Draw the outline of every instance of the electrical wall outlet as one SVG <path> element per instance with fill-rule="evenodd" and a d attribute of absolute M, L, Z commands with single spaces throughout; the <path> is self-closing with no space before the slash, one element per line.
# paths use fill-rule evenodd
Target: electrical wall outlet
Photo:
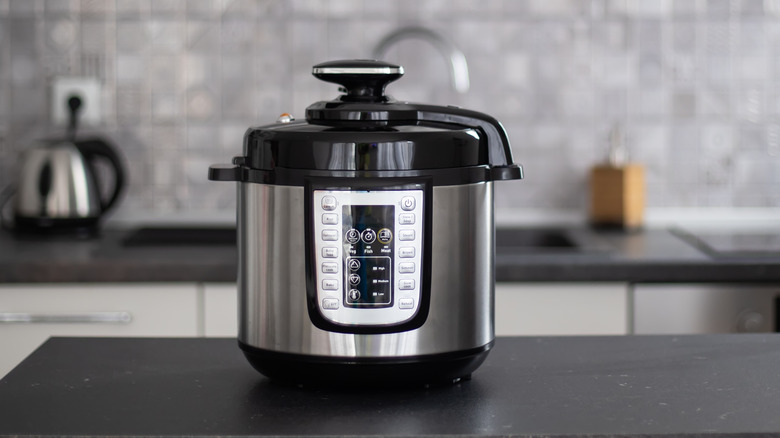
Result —
<path fill-rule="evenodd" d="M 98 125 L 101 121 L 102 117 L 101 104 L 101 84 L 99 79 L 87 77 L 55 77 L 52 83 L 51 108 L 52 123 L 59 126 L 64 126 L 69 123 L 70 111 L 68 104 L 68 100 L 73 96 L 79 97 L 82 102 L 78 112 L 78 125 Z"/>

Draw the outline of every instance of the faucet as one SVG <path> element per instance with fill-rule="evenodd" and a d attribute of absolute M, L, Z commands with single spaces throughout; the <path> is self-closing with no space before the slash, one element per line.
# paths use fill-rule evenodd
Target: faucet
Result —
<path fill-rule="evenodd" d="M 430 42 L 443 55 L 450 65 L 450 70 L 451 84 L 453 89 L 460 93 L 466 93 L 469 89 L 470 85 L 468 68 L 466 58 L 462 51 L 457 48 L 453 43 L 438 33 L 425 27 L 415 26 L 410 26 L 397 29 L 384 37 L 375 47 L 372 52 L 373 59 L 381 59 L 392 45 L 404 39 L 421 39 Z"/>

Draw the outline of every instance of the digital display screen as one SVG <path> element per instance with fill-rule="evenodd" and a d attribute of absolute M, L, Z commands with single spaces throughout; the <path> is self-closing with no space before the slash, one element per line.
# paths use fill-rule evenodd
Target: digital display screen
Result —
<path fill-rule="evenodd" d="M 394 228 L 395 218 L 395 207 L 391 205 L 343 205 L 343 235 L 345 262 L 345 305 L 352 307 L 388 307 L 393 305 L 392 279 L 395 232 Z"/>

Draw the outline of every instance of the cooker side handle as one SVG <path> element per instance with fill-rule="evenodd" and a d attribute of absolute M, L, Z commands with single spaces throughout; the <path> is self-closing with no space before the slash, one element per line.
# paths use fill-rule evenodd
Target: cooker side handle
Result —
<path fill-rule="evenodd" d="M 208 179 L 212 181 L 240 181 L 241 170 L 239 166 L 232 165 L 228 164 L 214 164 L 209 167 Z"/>
<path fill-rule="evenodd" d="M 239 156 L 235 156 L 232 164 L 214 164 L 209 167 L 208 179 L 212 181 L 232 181 L 236 182 L 245 181 L 244 174 L 242 170 L 245 161 L 245 157 Z"/>
<path fill-rule="evenodd" d="M 424 121 L 451 124 L 474 128 L 479 130 L 485 134 L 488 145 L 488 158 L 492 180 L 510 180 L 523 178 L 523 170 L 521 166 L 513 162 L 511 147 L 506 131 L 498 120 L 486 114 L 456 107 L 448 107 L 420 105 L 418 109 L 417 117 L 419 121 Z"/>

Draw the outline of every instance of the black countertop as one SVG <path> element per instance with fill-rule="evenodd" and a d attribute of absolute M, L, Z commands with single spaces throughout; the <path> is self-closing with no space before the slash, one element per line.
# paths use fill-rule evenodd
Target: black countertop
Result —
<path fill-rule="evenodd" d="M 588 281 L 623 282 L 750 282 L 763 283 L 780 281 L 780 257 L 716 258 L 689 244 L 665 229 L 648 229 L 632 233 L 575 229 L 563 230 L 585 242 L 579 252 L 552 248 L 544 251 L 515 251 L 498 249 L 496 257 L 496 281 L 561 281 L 565 282 Z M 174 245 L 149 243 L 127 246 L 122 243 L 131 231 L 107 228 L 97 237 L 81 239 L 70 237 L 20 237 L 0 230 L 0 283 L 51 282 L 235 282 L 238 260 L 235 245 L 204 241 L 199 244 Z"/>
<path fill-rule="evenodd" d="M 149 244 L 127 246 L 122 243 L 134 230 L 104 229 L 97 236 L 81 237 L 63 235 L 59 236 L 37 236 L 15 235 L 5 230 L 0 231 L 0 283 L 53 282 L 235 282 L 237 275 L 237 251 L 235 245 L 223 244 L 194 244 L 178 245 L 167 243 L 157 245 Z"/>
<path fill-rule="evenodd" d="M 440 387 L 397 388 L 390 390 L 340 390 L 276 385 L 254 371 L 243 358 L 234 339 L 204 339 L 53 338 L 45 343 L 0 382 L 0 436 L 422 436 L 669 436 L 742 436 L 752 434 L 780 435 L 780 334 L 741 335 L 499 338 L 484 365 L 474 373 L 473 380 Z"/>
<path fill-rule="evenodd" d="M 587 242 L 584 251 L 572 253 L 563 252 L 547 254 L 515 254 L 498 252 L 496 258 L 496 280 L 501 281 L 571 281 L 661 282 L 665 283 L 684 282 L 780 282 L 780 254 L 755 257 L 715 257 L 687 242 L 668 229 L 649 229 L 627 232 L 612 230 L 593 230 L 585 228 L 573 228 L 568 231 L 575 235 L 583 235 L 597 246 L 597 250 L 589 251 Z"/>

